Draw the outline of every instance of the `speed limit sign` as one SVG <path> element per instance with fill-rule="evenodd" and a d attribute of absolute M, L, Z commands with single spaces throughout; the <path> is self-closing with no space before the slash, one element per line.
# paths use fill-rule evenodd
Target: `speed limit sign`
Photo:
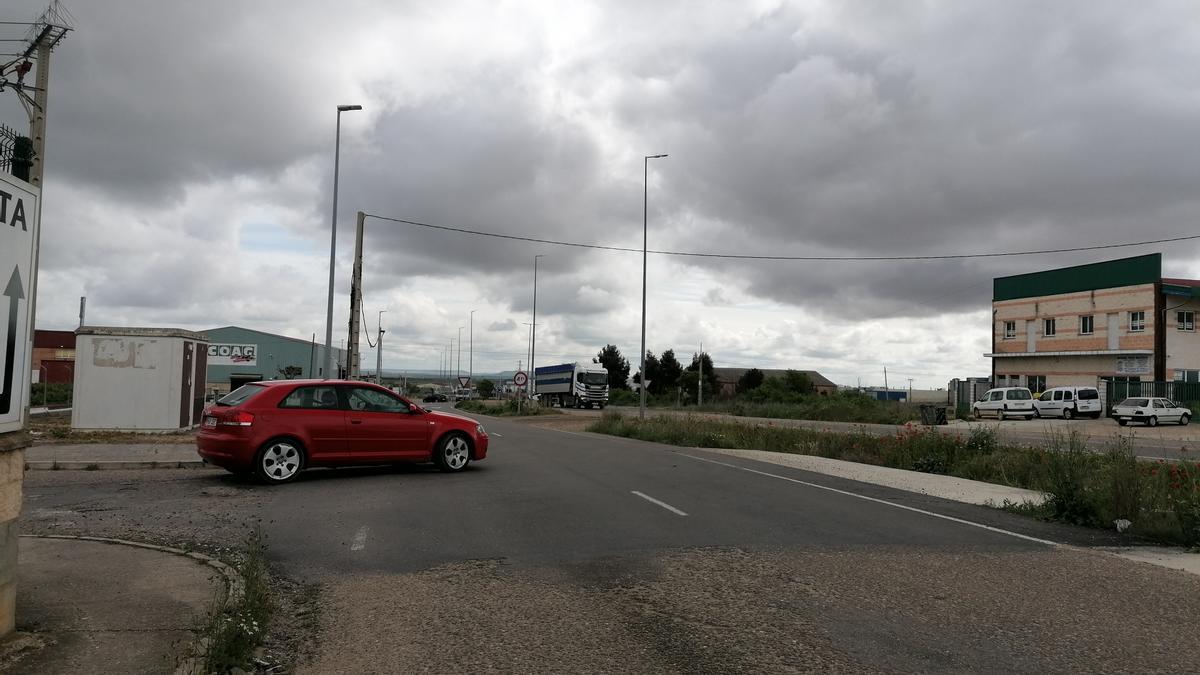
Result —
<path fill-rule="evenodd" d="M 514 375 L 513 380 L 514 384 L 519 387 L 525 386 L 528 382 L 528 377 L 526 373 L 522 371 L 517 371 Z"/>

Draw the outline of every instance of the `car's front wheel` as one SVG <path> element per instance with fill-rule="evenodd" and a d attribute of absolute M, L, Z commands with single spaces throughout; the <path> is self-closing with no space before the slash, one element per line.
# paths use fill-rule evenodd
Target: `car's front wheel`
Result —
<path fill-rule="evenodd" d="M 1117 420 L 1119 426 L 1125 426 L 1128 424 L 1128 420 Z"/>
<path fill-rule="evenodd" d="M 1147 426 L 1153 427 L 1157 426 L 1158 420 L 1156 416 L 1150 416 L 1146 421 Z"/>
<path fill-rule="evenodd" d="M 268 442 L 260 449 L 256 457 L 255 466 L 255 471 L 259 478 L 269 484 L 281 484 L 293 480 L 304 467 L 304 455 L 302 447 L 296 442 L 289 439 L 279 439 Z"/>
<path fill-rule="evenodd" d="M 470 456 L 470 446 L 466 436 L 460 433 L 453 433 L 446 436 L 439 442 L 434 454 L 434 462 L 442 472 L 458 472 L 464 470 L 469 462 Z"/>
<path fill-rule="evenodd" d="M 1188 425 L 1190 421 L 1190 416 L 1187 414 L 1185 414 L 1180 417 L 1180 425 L 1184 426 Z"/>
<path fill-rule="evenodd" d="M 1074 416 L 1074 412 L 1072 408 L 1064 408 L 1062 413 L 1063 419 L 1067 420 L 1071 420 Z"/>

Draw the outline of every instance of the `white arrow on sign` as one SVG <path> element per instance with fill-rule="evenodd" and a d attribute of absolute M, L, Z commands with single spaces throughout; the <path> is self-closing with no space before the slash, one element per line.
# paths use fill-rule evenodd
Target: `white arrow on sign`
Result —
<path fill-rule="evenodd" d="M 460 387 L 466 387 L 470 381 L 470 376 L 458 376 L 458 380 L 460 384 Z"/>

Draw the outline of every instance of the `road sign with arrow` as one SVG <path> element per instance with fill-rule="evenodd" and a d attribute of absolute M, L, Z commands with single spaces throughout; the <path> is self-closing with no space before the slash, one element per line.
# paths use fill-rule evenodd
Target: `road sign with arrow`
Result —
<path fill-rule="evenodd" d="M 0 297 L 0 375 L 0 434 L 23 429 L 30 380 L 31 334 L 30 329 L 31 307 L 31 282 L 34 277 L 35 244 L 39 225 L 38 190 L 30 184 L 0 173 Z"/>

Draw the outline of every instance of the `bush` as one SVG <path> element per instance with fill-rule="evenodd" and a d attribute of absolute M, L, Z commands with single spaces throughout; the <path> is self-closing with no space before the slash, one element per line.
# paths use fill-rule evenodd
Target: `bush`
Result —
<path fill-rule="evenodd" d="M 609 405 L 624 406 L 630 406 L 639 405 L 640 402 L 638 393 L 629 390 L 619 389 L 609 391 Z"/>
<path fill-rule="evenodd" d="M 72 405 L 73 383 L 34 383 L 31 388 L 30 405 L 34 406 L 51 405 Z"/>

